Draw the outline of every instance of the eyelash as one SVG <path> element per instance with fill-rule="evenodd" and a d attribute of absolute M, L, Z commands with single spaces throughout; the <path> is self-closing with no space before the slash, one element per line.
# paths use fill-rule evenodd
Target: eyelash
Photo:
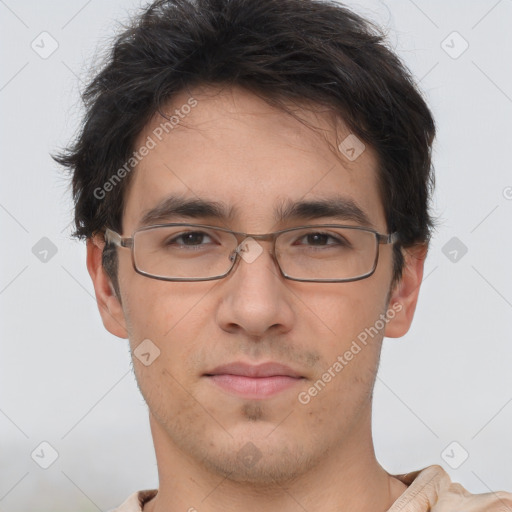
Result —
<path fill-rule="evenodd" d="M 328 237 L 328 239 L 336 240 L 336 244 L 326 244 L 326 246 L 331 245 L 343 245 L 350 246 L 349 242 L 345 239 L 342 239 L 326 232 L 316 231 L 312 231 L 299 238 L 302 239 L 309 236 L 315 236 L 319 235 Z M 166 241 L 165 241 L 164 245 L 168 246 L 175 243 L 175 241 L 185 236 L 190 235 L 196 235 L 200 234 L 212 238 L 209 234 L 203 231 L 187 231 L 189 232 L 182 233 Z M 186 246 L 188 247 L 200 247 L 206 244 L 199 244 L 197 245 Z M 180 245 L 186 245 L 184 244 L 177 244 Z"/>

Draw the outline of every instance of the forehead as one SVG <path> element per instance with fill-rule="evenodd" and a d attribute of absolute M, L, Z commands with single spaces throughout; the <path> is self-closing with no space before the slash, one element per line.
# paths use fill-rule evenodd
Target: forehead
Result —
<path fill-rule="evenodd" d="M 136 165 L 125 199 L 123 232 L 134 231 L 150 211 L 170 197 L 219 203 L 228 212 L 230 228 L 256 232 L 266 228 L 277 228 L 276 220 L 283 211 L 292 211 L 294 202 L 343 199 L 363 212 L 377 229 L 385 229 L 384 214 L 377 183 L 377 160 L 372 147 L 362 145 L 354 149 L 362 152 L 355 159 L 345 152 L 347 144 L 353 146 L 354 138 L 343 122 L 319 107 L 304 109 L 294 105 L 293 110 L 311 126 L 305 125 L 282 110 L 268 104 L 264 100 L 242 88 L 221 89 L 208 86 L 181 92 L 168 103 L 163 112 L 154 116 L 136 140 L 135 151 L 150 147 Z"/>

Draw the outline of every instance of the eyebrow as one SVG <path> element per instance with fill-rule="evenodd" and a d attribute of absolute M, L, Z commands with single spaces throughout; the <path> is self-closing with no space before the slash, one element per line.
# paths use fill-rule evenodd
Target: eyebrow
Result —
<path fill-rule="evenodd" d="M 297 201 L 285 200 L 274 209 L 274 219 L 277 223 L 287 221 L 309 221 L 325 217 L 335 219 L 339 221 L 353 221 L 363 226 L 374 227 L 368 216 L 353 200 L 342 196 L 332 196 L 324 199 Z M 144 227 L 160 223 L 168 222 L 175 218 L 219 220 L 227 223 L 233 221 L 238 211 L 234 206 L 229 207 L 223 202 L 189 198 L 172 195 L 159 202 L 156 206 L 145 212 L 139 223 L 139 227 Z"/>

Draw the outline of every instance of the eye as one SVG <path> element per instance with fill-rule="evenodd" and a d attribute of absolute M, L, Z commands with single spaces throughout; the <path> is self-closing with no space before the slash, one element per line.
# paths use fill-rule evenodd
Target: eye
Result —
<path fill-rule="evenodd" d="M 350 247 L 351 245 L 349 241 L 343 236 L 339 234 L 334 235 L 329 233 L 321 232 L 310 232 L 302 235 L 298 240 L 302 240 L 306 239 L 307 243 L 306 245 L 310 245 L 319 247 L 330 246 L 339 246 Z M 329 239 L 332 242 L 328 243 Z"/>
<path fill-rule="evenodd" d="M 181 245 L 190 246 L 205 245 L 200 243 L 206 238 L 204 237 L 211 239 L 210 235 L 204 232 L 200 231 L 189 231 L 167 239 L 165 242 L 165 245 Z M 181 239 L 185 243 L 176 243 Z"/>
<path fill-rule="evenodd" d="M 221 245 L 214 233 L 210 233 L 205 231 L 194 230 L 177 232 L 175 229 L 172 234 L 164 233 L 157 246 L 165 250 L 206 250 Z"/>

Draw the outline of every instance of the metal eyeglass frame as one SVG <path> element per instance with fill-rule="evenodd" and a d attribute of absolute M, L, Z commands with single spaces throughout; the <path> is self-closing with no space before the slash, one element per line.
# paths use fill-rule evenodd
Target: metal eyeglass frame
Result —
<path fill-rule="evenodd" d="M 357 226 L 334 224 L 321 224 L 301 226 L 264 234 L 252 234 L 233 231 L 226 228 L 201 224 L 179 223 L 169 223 L 146 226 L 134 231 L 131 237 L 124 237 L 107 227 L 104 235 L 106 243 L 112 243 L 117 246 L 130 249 L 133 268 L 137 273 L 150 278 L 166 281 L 205 281 L 223 279 L 232 272 L 239 258 L 243 240 L 250 237 L 256 240 L 270 240 L 273 244 L 271 254 L 282 276 L 286 279 L 303 282 L 350 282 L 364 279 L 369 277 L 375 272 L 379 257 L 379 245 L 384 244 L 393 244 L 399 240 L 399 233 L 382 234 L 370 228 Z M 203 278 L 171 278 L 153 275 L 137 268 L 134 255 L 134 237 L 137 232 L 144 231 L 156 228 L 171 226 L 191 226 L 199 228 L 206 228 L 231 233 L 237 238 L 238 245 L 231 255 L 232 265 L 224 274 L 218 276 Z M 353 278 L 331 279 L 301 279 L 288 276 L 283 271 L 275 253 L 276 238 L 282 233 L 308 228 L 327 228 L 327 227 L 359 230 L 373 233 L 377 241 L 377 251 L 372 269 L 365 274 Z"/>

